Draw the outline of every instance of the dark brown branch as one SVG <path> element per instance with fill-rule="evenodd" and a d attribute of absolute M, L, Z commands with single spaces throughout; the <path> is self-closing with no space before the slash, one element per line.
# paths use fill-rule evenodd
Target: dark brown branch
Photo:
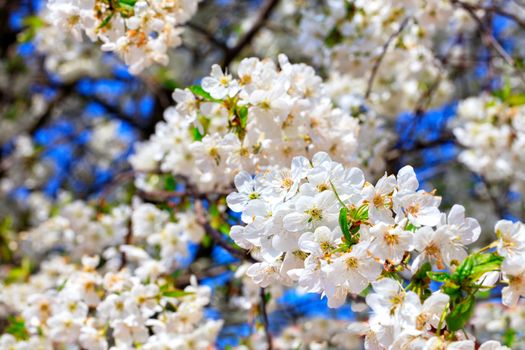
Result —
<path fill-rule="evenodd" d="M 130 245 L 132 244 L 133 236 L 133 220 L 132 213 L 131 213 L 129 218 L 128 225 L 128 231 L 125 237 L 124 245 Z M 124 268 L 127 264 L 127 257 L 125 252 L 121 250 L 121 253 L 120 270 Z"/>
<path fill-rule="evenodd" d="M 260 288 L 260 311 L 263 324 L 264 331 L 267 343 L 267 348 L 268 350 L 272 350 L 273 348 L 272 338 L 271 334 L 269 330 L 269 320 L 267 310 L 267 308 L 266 293 L 264 288 Z"/>
<path fill-rule="evenodd" d="M 196 32 L 204 36 L 208 41 L 216 46 L 223 51 L 226 52 L 230 49 L 229 48 L 226 44 L 226 43 L 216 37 L 206 29 L 197 24 L 192 22 L 187 22 L 186 26 Z"/>
<path fill-rule="evenodd" d="M 238 259 L 242 261 L 246 261 L 254 263 L 257 262 L 248 252 L 242 251 L 235 248 L 229 243 L 225 239 L 223 234 L 213 228 L 205 217 L 203 208 L 201 200 L 197 199 L 195 202 L 195 212 L 198 223 L 204 228 L 206 233 L 221 247 L 223 248 L 233 256 Z"/>
<path fill-rule="evenodd" d="M 455 2 L 459 4 L 464 8 L 469 8 L 475 10 L 483 10 L 483 11 L 495 13 L 501 16 L 512 20 L 521 27 L 525 28 L 525 20 L 510 12 L 500 7 L 494 5 L 486 6 L 474 4 L 467 3 L 459 0 Z"/>
<path fill-rule="evenodd" d="M 267 20 L 271 15 L 273 10 L 275 9 L 279 2 L 279 0 L 266 0 L 260 9 L 258 16 L 254 24 L 239 40 L 236 45 L 228 50 L 224 56 L 222 64 L 225 68 L 229 66 L 231 62 L 235 59 L 246 46 L 249 45 L 258 32 L 262 29 L 264 25 Z"/>
<path fill-rule="evenodd" d="M 475 11 L 477 10 L 476 7 L 471 6 L 468 4 L 458 0 L 451 0 L 452 3 L 457 5 L 465 9 L 478 25 L 483 34 L 482 37 L 488 46 L 492 47 L 497 54 L 510 66 L 517 72 L 521 80 L 525 83 L 525 78 L 522 71 L 516 65 L 514 60 L 505 50 L 497 40 L 494 36 L 490 30 L 485 24 L 477 15 Z"/>
<path fill-rule="evenodd" d="M 384 44 L 380 55 L 376 60 L 372 69 L 371 74 L 369 78 L 365 95 L 365 99 L 368 99 L 372 91 L 374 81 L 379 70 L 381 64 L 391 44 L 402 32 L 404 30 L 410 19 L 410 17 L 408 17 L 403 20 L 398 30 L 392 34 Z"/>
<path fill-rule="evenodd" d="M 500 218 L 504 218 L 506 213 L 507 213 L 507 208 L 505 204 L 503 204 L 507 202 L 506 199 L 506 193 L 502 201 L 498 196 L 498 195 L 493 192 L 494 188 L 492 184 L 486 178 L 482 177 L 481 178 L 481 179 L 483 183 L 490 200 L 492 203 L 496 212 Z"/>

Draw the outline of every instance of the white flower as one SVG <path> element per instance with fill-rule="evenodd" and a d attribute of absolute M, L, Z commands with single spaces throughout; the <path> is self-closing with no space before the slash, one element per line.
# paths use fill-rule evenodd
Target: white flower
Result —
<path fill-rule="evenodd" d="M 423 225 L 428 226 L 434 226 L 438 224 L 441 218 L 441 214 L 438 207 L 442 199 L 424 191 L 420 191 L 415 193 L 399 194 L 394 197 L 394 206 L 398 215 L 403 216 L 403 215 L 414 225 L 419 226 Z"/>
<path fill-rule="evenodd" d="M 311 196 L 301 195 L 295 200 L 295 211 L 285 216 L 283 220 L 284 226 L 288 231 L 295 232 L 307 229 L 314 229 L 324 225 L 332 228 L 337 221 L 339 213 L 338 203 L 334 194 L 332 191 L 324 191 L 312 197 Z"/>
<path fill-rule="evenodd" d="M 325 254 L 325 253 L 329 254 L 331 250 L 335 249 L 337 246 L 337 241 L 341 238 L 342 234 L 339 228 L 332 230 L 325 226 L 321 226 L 316 228 L 314 232 L 307 232 L 301 235 L 299 239 L 299 248 L 303 251 L 313 254 L 315 256 L 321 256 Z"/>
<path fill-rule="evenodd" d="M 412 265 L 414 271 L 421 266 L 424 261 L 429 261 L 436 264 L 439 269 L 443 269 L 445 264 L 450 267 L 461 262 L 467 257 L 466 246 L 476 241 L 481 233 L 481 229 L 478 222 L 472 218 L 465 218 L 464 207 L 455 204 L 451 209 L 446 221 L 443 215 L 441 225 L 435 230 L 429 227 L 423 227 L 417 230 L 414 236 L 414 243 L 415 249 L 421 253 L 414 261 Z"/>
<path fill-rule="evenodd" d="M 71 314 L 66 312 L 64 312 L 57 315 L 51 317 L 47 322 L 47 324 L 50 330 L 49 335 L 54 341 L 59 342 L 70 343 L 78 339 L 83 321 L 83 318 L 78 318 Z"/>
<path fill-rule="evenodd" d="M 211 77 L 205 77 L 202 81 L 202 85 L 203 89 L 210 93 L 211 97 L 218 99 L 222 99 L 226 97 L 233 97 L 239 90 L 238 82 L 229 74 L 224 74 L 220 66 L 215 64 L 211 68 Z"/>
<path fill-rule="evenodd" d="M 521 222 L 513 222 L 506 220 L 501 220 L 496 223 L 495 228 L 496 235 L 499 239 L 497 248 L 498 254 L 506 258 L 511 257 L 515 255 L 525 255 L 525 229 Z"/>
<path fill-rule="evenodd" d="M 487 341 L 480 345 L 479 350 L 510 350 L 510 348 L 506 346 L 501 345 L 501 343 L 497 341 L 493 340 L 489 340 L 491 341 Z"/>
<path fill-rule="evenodd" d="M 502 267 L 502 271 L 506 280 L 508 281 L 508 285 L 502 289 L 502 303 L 507 306 L 515 306 L 519 300 L 520 296 L 525 296 L 525 265 L 523 257 L 516 256 L 511 258 L 506 258 Z"/>
<path fill-rule="evenodd" d="M 375 281 L 379 276 L 382 269 L 381 265 L 374 261 L 369 255 L 366 242 L 352 246 L 352 251 L 342 255 L 335 259 L 332 264 L 326 266 L 327 278 L 328 281 L 327 286 L 332 287 L 326 289 L 325 293 L 329 299 L 334 297 L 330 291 L 335 291 L 335 286 L 343 286 L 348 293 L 357 294 L 361 293 L 370 283 Z M 346 292 L 343 297 L 346 298 Z"/>
<path fill-rule="evenodd" d="M 234 211 L 239 212 L 243 212 L 249 202 L 255 200 L 260 200 L 262 196 L 264 188 L 258 177 L 254 178 L 247 172 L 243 171 L 235 176 L 234 183 L 238 192 L 234 192 L 230 193 L 227 197 L 227 202 L 229 207 Z"/>
<path fill-rule="evenodd" d="M 104 333 L 97 329 L 89 326 L 84 326 L 86 327 L 82 327 L 80 336 L 79 337 L 79 341 L 82 346 L 87 349 L 98 350 L 104 350 L 108 349 L 108 343 L 104 334 Z"/>
<path fill-rule="evenodd" d="M 373 256 L 383 261 L 387 260 L 395 264 L 400 263 L 404 256 L 405 252 L 413 250 L 413 233 L 403 230 L 404 222 L 402 222 L 398 225 L 394 226 L 380 222 L 371 228 L 370 229 L 370 237 L 371 239 L 369 249 Z"/>
<path fill-rule="evenodd" d="M 392 202 L 390 196 L 394 190 L 396 185 L 396 179 L 393 175 L 387 176 L 386 174 L 380 179 L 379 179 L 375 187 L 369 183 L 365 184 L 362 193 L 364 199 L 368 201 L 369 205 L 368 209 L 369 219 L 376 223 L 382 222 L 387 223 L 394 223 L 393 214 L 391 210 L 392 206 Z"/>
<path fill-rule="evenodd" d="M 373 288 L 375 293 L 368 294 L 366 297 L 366 302 L 377 316 L 384 317 L 388 319 L 392 316 L 402 316 L 410 314 L 412 311 L 411 304 L 416 303 L 419 298 L 414 292 L 405 292 L 399 282 L 389 278 L 385 278 L 372 283 Z"/>

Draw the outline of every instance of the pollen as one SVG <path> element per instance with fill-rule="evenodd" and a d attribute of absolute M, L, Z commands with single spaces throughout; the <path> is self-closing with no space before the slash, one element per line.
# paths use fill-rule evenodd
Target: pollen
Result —
<path fill-rule="evenodd" d="M 317 190 L 320 192 L 322 192 L 329 189 L 329 185 L 325 183 L 324 183 L 317 185 Z"/>
<path fill-rule="evenodd" d="M 241 147 L 239 152 L 240 156 L 244 157 L 248 157 L 249 155 L 249 150 L 245 147 Z"/>
<path fill-rule="evenodd" d="M 320 243 L 320 246 L 323 251 L 325 251 L 325 252 L 330 250 L 332 246 L 331 246 L 330 242 L 326 241 Z"/>
<path fill-rule="evenodd" d="M 348 269 L 356 269 L 358 266 L 358 260 L 354 257 L 349 257 L 349 258 L 345 260 L 346 265 Z"/>
<path fill-rule="evenodd" d="M 420 205 L 419 204 L 415 204 L 407 207 L 406 210 L 407 213 L 412 215 L 415 216 L 419 213 L 420 209 Z"/>
<path fill-rule="evenodd" d="M 266 99 L 260 103 L 260 107 L 263 109 L 268 110 L 271 108 L 271 102 L 267 99 Z"/>
<path fill-rule="evenodd" d="M 375 207 L 379 207 L 384 206 L 384 200 L 383 196 L 379 194 L 375 194 L 372 201 Z"/>
<path fill-rule="evenodd" d="M 226 86 L 229 84 L 230 80 L 227 76 L 222 76 L 224 77 L 221 77 L 219 81 L 221 85 Z"/>
<path fill-rule="evenodd" d="M 281 187 L 288 190 L 293 186 L 293 181 L 290 177 L 286 177 L 282 179 L 281 183 Z"/>
<path fill-rule="evenodd" d="M 242 76 L 239 82 L 242 85 L 246 85 L 251 83 L 252 82 L 252 78 L 251 75 L 247 75 L 249 74 Z"/>
<path fill-rule="evenodd" d="M 389 232 L 384 235 L 384 241 L 390 246 L 398 245 L 399 243 L 399 236 L 395 234 Z"/>
<path fill-rule="evenodd" d="M 314 207 L 304 212 L 310 216 L 310 220 L 320 221 L 323 217 L 322 214 L 322 210 L 318 208 Z"/>

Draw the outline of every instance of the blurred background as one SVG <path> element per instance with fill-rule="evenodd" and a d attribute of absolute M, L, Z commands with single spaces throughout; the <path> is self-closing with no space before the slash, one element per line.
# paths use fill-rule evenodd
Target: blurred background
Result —
<path fill-rule="evenodd" d="M 426 28 L 424 23 L 418 23 L 431 34 L 424 40 L 429 53 L 419 52 L 412 61 L 402 55 L 391 58 L 413 74 L 399 79 L 416 83 L 415 97 L 406 101 L 395 94 L 398 89 L 409 91 L 409 87 L 393 85 L 396 77 L 390 77 L 388 58 L 383 58 L 371 97 L 365 92 L 370 70 L 352 76 L 340 65 L 334 68 L 333 62 L 347 62 L 348 52 L 321 51 L 311 42 L 320 37 L 320 45 L 332 49 L 344 44 L 344 33 L 334 32 L 339 22 L 323 27 L 321 15 L 330 18 L 330 1 L 202 0 L 196 15 L 186 24 L 181 45 L 169 51 L 169 62 L 166 66 L 154 65 L 137 75 L 130 74 L 126 65 L 114 54 L 101 51 L 99 44 L 86 40 L 77 43 L 70 35 L 50 25 L 45 0 L 0 0 L 0 247 L 1 275 L 5 278 L 24 261 L 19 240 L 21 235 L 59 213 L 64 204 L 78 199 L 93 204 L 94 208 L 103 212 L 105 203 L 130 203 L 136 190 L 128 157 L 133 154 L 136 144 L 151 137 L 166 108 L 175 105 L 171 95 L 174 89 L 200 83 L 215 62 L 232 71 L 244 57 L 268 57 L 275 60 L 279 53 L 286 53 L 291 62 L 311 64 L 326 81 L 335 105 L 348 110 L 358 107 L 374 113 L 381 122 L 379 130 L 363 123 L 363 133 L 370 127 L 382 146 L 382 163 L 369 173 L 376 178 L 385 172 L 394 173 L 405 164 L 412 164 L 424 189 L 435 188 L 443 197 L 443 211 L 455 203 L 464 204 L 468 215 L 478 219 L 487 233 L 492 234 L 494 222 L 500 218 L 523 219 L 525 215 L 523 193 L 511 177 L 490 181 L 482 174 L 474 172 L 458 157 L 464 148 L 453 132 L 458 106 L 465 98 L 487 94 L 497 95 L 509 89 L 516 100 L 524 99 L 521 76 L 525 54 L 522 43 L 525 38 L 525 4 L 515 1 L 450 2 L 451 14 L 461 25 L 435 22 L 435 28 Z M 240 263 L 225 250 L 206 239 L 190 247 L 191 255 L 179 263 L 178 275 L 196 274 L 202 284 L 213 286 L 214 298 L 206 317 L 226 319 L 219 340 L 220 347 L 237 346 L 260 330 L 252 309 L 257 309 L 258 287 L 247 293 L 233 267 Z M 334 310 L 316 295 L 305 295 L 293 289 L 270 288 L 269 324 L 271 333 L 294 336 L 293 328 L 305 328 L 314 338 L 343 332 L 345 321 L 359 318 L 358 303 Z M 341 329 L 331 324 L 323 328 L 323 319 L 341 320 Z M 409 47 L 411 38 L 407 37 L 404 43 L 396 42 L 393 51 Z M 227 212 L 227 224 L 233 224 L 239 219 L 234 213 Z M 165 176 L 155 181 L 170 181 Z M 337 21 L 352 21 L 343 17 Z"/>

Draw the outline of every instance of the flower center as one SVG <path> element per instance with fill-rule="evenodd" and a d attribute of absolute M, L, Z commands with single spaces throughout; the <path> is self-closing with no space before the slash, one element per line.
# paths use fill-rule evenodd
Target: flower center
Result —
<path fill-rule="evenodd" d="M 384 235 L 384 241 L 390 246 L 398 245 L 399 243 L 399 236 L 395 234 L 389 232 Z"/>
<path fill-rule="evenodd" d="M 306 215 L 307 213 L 310 217 L 310 222 L 315 220 L 316 221 L 320 221 L 322 218 L 322 210 L 318 208 L 314 207 L 306 211 Z"/>
<path fill-rule="evenodd" d="M 345 260 L 346 265 L 348 269 L 356 269 L 358 266 L 358 260 L 354 257 L 349 257 L 349 258 Z"/>

